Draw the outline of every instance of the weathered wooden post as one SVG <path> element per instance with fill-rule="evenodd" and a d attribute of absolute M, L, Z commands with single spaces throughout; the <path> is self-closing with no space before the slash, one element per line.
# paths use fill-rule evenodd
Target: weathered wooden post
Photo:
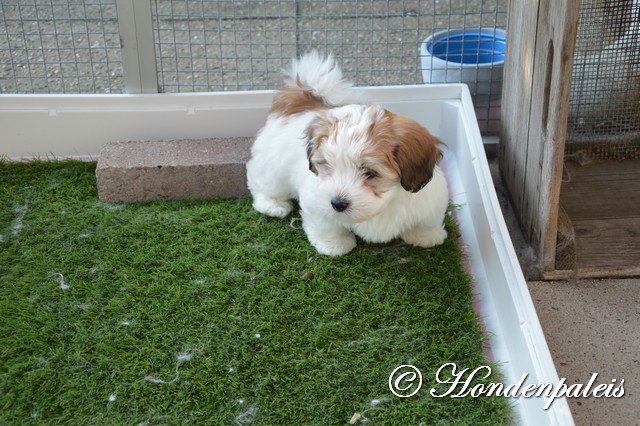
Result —
<path fill-rule="evenodd" d="M 501 139 L 499 159 L 504 180 L 519 218 L 525 236 L 533 247 L 537 256 L 537 265 L 542 277 L 555 270 L 555 262 L 559 201 L 570 94 L 574 50 L 576 39 L 580 1 L 576 0 L 565 1 L 543 0 L 515 0 L 510 3 L 508 16 L 507 39 L 507 50 L 504 67 L 501 116 Z"/>

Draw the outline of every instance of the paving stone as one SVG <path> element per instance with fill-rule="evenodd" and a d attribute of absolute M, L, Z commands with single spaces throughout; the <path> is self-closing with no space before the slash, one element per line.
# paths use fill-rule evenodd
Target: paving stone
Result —
<path fill-rule="evenodd" d="M 96 171 L 99 198 L 103 201 L 112 202 L 137 202 L 158 200 L 213 199 L 249 196 L 246 180 L 245 164 L 249 158 L 252 138 L 214 138 L 208 139 L 153 141 L 113 142 L 105 144 L 101 151 Z"/>

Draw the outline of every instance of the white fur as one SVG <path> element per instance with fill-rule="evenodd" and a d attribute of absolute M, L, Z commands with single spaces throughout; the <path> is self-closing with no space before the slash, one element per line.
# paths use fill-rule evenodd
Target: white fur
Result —
<path fill-rule="evenodd" d="M 364 98 L 363 94 L 353 87 L 352 83 L 344 79 L 340 68 L 331 54 L 326 57 L 322 57 L 317 51 L 311 51 L 298 60 L 294 59 L 289 69 L 285 71 L 285 80 L 288 86 L 293 88 L 297 87 L 296 80 L 299 77 L 305 89 L 309 90 L 316 95 L 324 98 L 327 103 L 333 106 L 338 106 L 362 102 Z"/>
<path fill-rule="evenodd" d="M 309 240 L 320 253 L 328 255 L 344 255 L 356 246 L 356 235 L 369 242 L 382 243 L 399 238 L 412 245 L 430 247 L 441 244 L 447 236 L 442 222 L 449 202 L 446 181 L 439 167 L 435 167 L 431 181 L 422 189 L 415 193 L 407 192 L 400 184 L 398 176 L 384 181 L 389 183 L 382 192 L 374 194 L 362 173 L 361 165 L 367 161 L 362 151 L 372 146 L 367 131 L 375 120 L 379 120 L 384 111 L 380 106 L 354 104 L 360 97 L 342 77 L 342 73 L 331 57 L 323 58 L 313 52 L 294 62 L 288 75 L 291 85 L 296 83 L 324 99 L 332 108 L 319 111 L 309 111 L 284 117 L 275 112 L 269 115 L 252 148 L 252 156 L 247 165 L 248 186 L 252 194 L 255 209 L 269 216 L 282 218 L 288 215 L 293 207 L 291 200 L 298 199 L 305 232 Z M 318 116 L 330 122 L 340 122 L 339 132 L 321 146 L 324 163 L 316 174 L 310 170 L 307 154 L 307 129 Z M 349 200 L 350 208 L 341 212 L 331 206 L 337 196 Z"/>

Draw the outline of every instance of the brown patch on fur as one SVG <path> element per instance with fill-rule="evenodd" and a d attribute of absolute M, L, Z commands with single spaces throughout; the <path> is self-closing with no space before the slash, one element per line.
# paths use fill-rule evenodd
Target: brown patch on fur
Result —
<path fill-rule="evenodd" d="M 318 172 L 312 161 L 312 158 L 315 152 L 323 142 L 327 140 L 332 130 L 332 124 L 322 116 L 317 116 L 306 129 L 307 149 L 307 155 L 309 162 L 309 168 L 313 173 L 317 174 Z"/>
<path fill-rule="evenodd" d="M 363 158 L 366 159 L 363 163 L 364 167 L 373 169 L 383 178 L 388 181 L 393 180 L 392 175 L 396 176 L 395 181 L 402 174 L 399 166 L 395 160 L 394 149 L 394 145 L 387 139 L 379 137 L 372 137 L 371 139 L 372 143 L 368 149 L 363 150 Z"/>
<path fill-rule="evenodd" d="M 363 155 L 364 161 L 360 164 L 364 171 L 373 172 L 373 175 L 364 182 L 373 192 L 376 196 L 380 196 L 389 190 L 397 184 L 400 176 L 400 170 L 393 156 L 393 152 L 388 145 L 381 146 L 380 149 L 373 148 L 378 144 L 374 144 L 370 150 L 364 150 Z"/>
<path fill-rule="evenodd" d="M 299 79 L 295 84 L 288 88 L 284 89 L 277 94 L 272 105 L 270 112 L 283 117 L 302 113 L 310 111 L 315 111 L 330 108 L 321 97 L 317 96 L 310 91 L 302 89 Z"/>
<path fill-rule="evenodd" d="M 400 182 L 404 189 L 411 192 L 418 192 L 430 181 L 433 175 L 433 170 L 442 155 L 439 146 L 442 142 L 413 120 L 409 118 L 397 115 L 385 110 L 383 117 L 375 122 L 370 130 L 372 139 L 376 147 L 376 151 L 385 156 L 391 164 L 395 163 L 400 176 Z"/>

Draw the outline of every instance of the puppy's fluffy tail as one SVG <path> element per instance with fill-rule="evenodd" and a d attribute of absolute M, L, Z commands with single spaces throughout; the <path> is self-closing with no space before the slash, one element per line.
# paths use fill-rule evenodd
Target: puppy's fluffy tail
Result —
<path fill-rule="evenodd" d="M 305 54 L 298 59 L 294 59 L 290 68 L 285 71 L 285 82 L 289 90 L 300 90 L 311 93 L 316 96 L 322 98 L 325 103 L 331 106 L 341 106 L 354 103 L 360 103 L 364 101 L 363 97 L 359 91 L 353 87 L 353 83 L 344 79 L 341 69 L 332 55 L 323 56 L 316 51 L 312 51 Z"/>

